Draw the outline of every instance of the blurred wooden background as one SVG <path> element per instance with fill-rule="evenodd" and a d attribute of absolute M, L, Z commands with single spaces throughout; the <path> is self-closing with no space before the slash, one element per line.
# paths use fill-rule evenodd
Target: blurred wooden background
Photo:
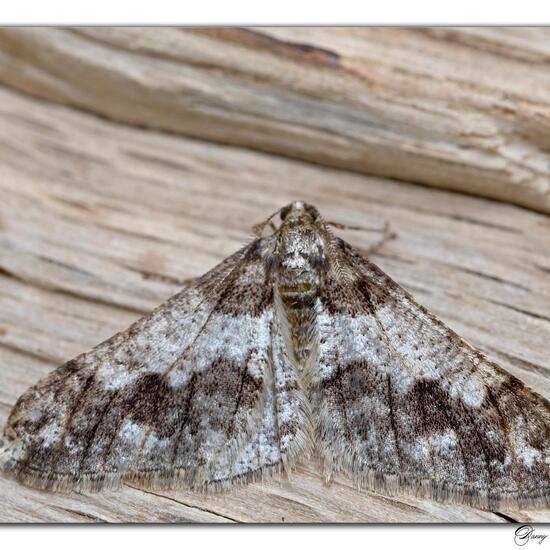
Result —
<path fill-rule="evenodd" d="M 50 370 L 126 326 L 178 290 L 186 279 L 203 274 L 248 239 L 250 227 L 289 201 L 300 197 L 318 206 L 327 219 L 378 228 L 388 221 L 397 236 L 371 256 L 375 262 L 467 340 L 550 399 L 550 28 L 278 28 L 253 29 L 109 28 L 0 28 L 0 425 L 21 393 Z M 259 483 L 216 495 L 199 495 L 184 491 L 145 491 L 129 486 L 116 493 L 55 495 L 25 488 L 0 476 L 0 521 L 420 522 L 550 521 L 550 511 L 503 511 L 499 514 L 412 498 L 391 498 L 356 491 L 345 477 L 325 487 L 313 463 L 303 465 L 286 480 Z M 341 235 L 362 248 L 378 241 L 376 232 L 347 232 Z"/>

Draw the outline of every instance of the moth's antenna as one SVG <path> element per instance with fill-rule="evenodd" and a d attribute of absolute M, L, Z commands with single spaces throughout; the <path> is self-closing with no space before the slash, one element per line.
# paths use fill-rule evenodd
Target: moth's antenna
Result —
<path fill-rule="evenodd" d="M 349 225 L 338 222 L 330 221 L 324 222 L 329 225 L 338 229 L 349 230 L 354 230 L 370 232 L 379 232 L 387 234 L 391 232 L 389 230 L 390 228 L 389 223 L 385 220 L 383 228 L 376 228 L 354 225 Z"/>
<path fill-rule="evenodd" d="M 275 216 L 279 214 L 283 208 L 280 208 L 271 215 L 264 221 L 257 224 L 252 227 L 252 232 L 254 236 L 261 237 L 263 231 L 268 224 L 274 231 L 278 230 L 272 220 Z"/>

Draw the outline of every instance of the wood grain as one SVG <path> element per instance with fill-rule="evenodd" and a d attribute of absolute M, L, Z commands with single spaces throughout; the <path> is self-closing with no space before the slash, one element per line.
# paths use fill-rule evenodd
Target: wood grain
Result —
<path fill-rule="evenodd" d="M 544 215 L 496 201 L 356 174 L 258 152 L 135 128 L 36 99 L 0 86 L 0 417 L 2 426 L 18 395 L 50 370 L 121 329 L 178 290 L 189 279 L 203 273 L 239 247 L 248 238 L 250 227 L 292 199 L 301 198 L 316 204 L 328 219 L 380 229 L 388 221 L 398 237 L 387 243 L 371 258 L 461 335 L 548 398 L 550 394 L 549 367 L 550 313 L 550 220 Z M 550 511 L 504 511 L 504 516 L 463 506 L 444 505 L 416 498 L 391 498 L 359 491 L 344 477 L 325 487 L 316 464 L 306 463 L 286 479 L 254 484 L 212 496 L 180 491 L 147 492 L 128 486 L 116 493 L 55 495 L 25 488 L 0 477 L 0 521 L 35 522 L 183 522 L 425 522 L 550 521 Z M 347 231 L 341 236 L 364 248 L 379 241 L 379 232 Z"/>
<path fill-rule="evenodd" d="M 456 190 L 510 202 L 550 213 L 550 71 L 550 28 L 375 28 L 277 27 L 246 29 L 226 28 L 6 28 L 0 29 L 0 82 L 39 97 L 70 105 L 116 121 L 272 152 L 325 165 Z"/>

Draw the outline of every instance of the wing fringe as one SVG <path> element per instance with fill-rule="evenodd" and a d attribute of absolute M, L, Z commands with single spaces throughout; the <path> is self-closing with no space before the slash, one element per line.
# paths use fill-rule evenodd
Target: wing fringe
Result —
<path fill-rule="evenodd" d="M 430 479 L 413 479 L 400 475 L 392 475 L 373 469 L 365 469 L 351 474 L 357 485 L 358 489 L 371 491 L 392 497 L 401 496 L 411 496 L 424 499 L 431 499 L 445 504 L 466 505 L 489 511 L 504 510 L 518 510 L 546 508 L 550 506 L 550 488 L 544 488 L 537 492 L 527 494 L 523 491 L 517 491 L 502 493 L 494 493 L 471 486 L 454 484 Z"/>

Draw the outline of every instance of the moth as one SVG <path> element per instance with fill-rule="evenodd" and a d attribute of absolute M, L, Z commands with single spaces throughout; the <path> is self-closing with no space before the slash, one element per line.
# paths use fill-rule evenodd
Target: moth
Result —
<path fill-rule="evenodd" d="M 360 487 L 390 495 L 407 494 L 486 508 L 547 506 L 550 501 L 550 403 L 463 341 L 357 250 L 335 235 L 314 206 L 295 200 L 258 225 L 255 239 L 129 328 L 61 366 L 21 396 L 9 416 L 3 439 L 3 469 L 22 483 L 42 489 L 96 491 L 120 486 L 125 480 L 152 487 L 216 491 L 286 471 L 310 456 L 317 457 L 327 482 L 338 471 L 351 476 Z M 270 220 L 278 213 L 281 219 L 278 229 Z"/>

